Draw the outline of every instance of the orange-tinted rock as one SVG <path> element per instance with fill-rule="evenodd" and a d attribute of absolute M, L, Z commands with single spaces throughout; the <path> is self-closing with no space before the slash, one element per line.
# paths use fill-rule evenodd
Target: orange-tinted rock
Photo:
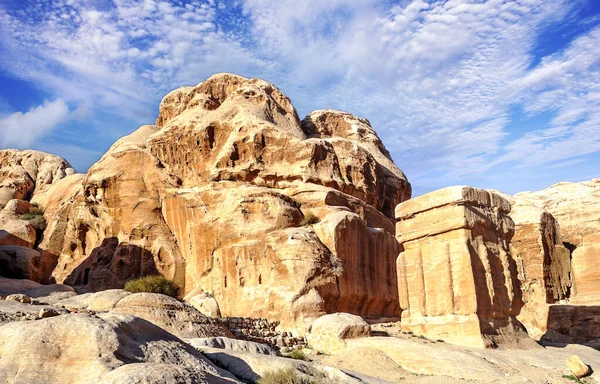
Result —
<path fill-rule="evenodd" d="M 518 316 L 519 321 L 525 326 L 529 335 L 539 340 L 548 332 L 548 305 L 567 300 L 571 293 L 571 272 L 570 251 L 564 247 L 559 224 L 551 214 L 534 205 L 530 201 L 517 197 L 501 194 L 512 204 L 510 215 L 515 223 L 515 233 L 512 239 L 513 254 L 517 263 L 523 296 L 524 305 Z"/>
<path fill-rule="evenodd" d="M 329 120 L 315 125 L 329 133 L 307 138 L 308 117 L 302 125 L 289 99 L 266 81 L 220 73 L 193 87 L 183 87 L 168 94 L 161 103 L 157 126 L 145 126 L 115 143 L 103 158 L 90 169 L 80 185 L 74 182 L 63 199 L 47 206 L 60 218 L 51 220 L 40 248 L 60 256 L 53 274 L 57 281 L 81 286 L 91 290 L 122 287 L 127 279 L 158 271 L 182 287 L 181 295 L 212 294 L 223 316 L 265 317 L 305 330 L 315 318 L 332 311 L 350 312 L 365 317 L 399 317 L 395 260 L 400 247 L 394 239 L 394 222 L 390 208 L 410 197 L 410 184 L 393 162 L 367 121 L 336 111 L 326 111 Z M 327 129 L 330 124 L 351 130 Z"/>
<path fill-rule="evenodd" d="M 511 253 L 510 242 L 514 232 L 514 224 L 508 215 L 511 205 L 497 194 L 469 187 L 450 187 L 423 195 L 400 204 L 395 210 L 398 220 L 396 236 L 405 249 L 398 258 L 398 274 L 403 328 L 433 339 L 441 339 L 458 344 L 483 347 L 500 340 L 496 336 L 513 330 L 518 325 L 515 316 L 522 303 L 516 265 Z"/>
<path fill-rule="evenodd" d="M 75 184 L 71 189 L 76 195 L 59 208 L 66 217 L 66 222 L 56 224 L 54 230 L 47 231 L 45 235 L 55 240 L 47 245 L 46 250 L 59 255 L 58 263 L 52 274 L 57 282 L 81 286 L 94 291 L 111 288 L 122 288 L 129 279 L 151 274 L 160 273 L 182 285 L 184 277 L 184 263 L 176 244 L 160 213 L 160 192 L 163 180 L 168 185 L 169 180 L 155 159 L 147 151 L 144 139 L 157 130 L 152 126 L 144 126 L 132 134 L 117 141 L 98 163 L 92 166 L 83 180 L 81 189 Z"/>

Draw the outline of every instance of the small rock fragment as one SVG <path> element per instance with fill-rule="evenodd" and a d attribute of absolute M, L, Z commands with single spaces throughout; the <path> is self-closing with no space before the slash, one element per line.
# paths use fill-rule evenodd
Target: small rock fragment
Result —
<path fill-rule="evenodd" d="M 38 318 L 45 318 L 57 316 L 59 315 L 59 312 L 51 308 L 42 308 L 39 312 Z"/>
<path fill-rule="evenodd" d="M 584 377 L 590 373 L 590 369 L 577 355 L 573 355 L 566 360 L 566 364 L 570 371 L 578 378 Z"/>
<path fill-rule="evenodd" d="M 15 301 L 28 304 L 31 303 L 31 299 L 29 296 L 22 294 L 10 294 L 12 295 L 8 295 L 6 298 L 7 301 Z"/>

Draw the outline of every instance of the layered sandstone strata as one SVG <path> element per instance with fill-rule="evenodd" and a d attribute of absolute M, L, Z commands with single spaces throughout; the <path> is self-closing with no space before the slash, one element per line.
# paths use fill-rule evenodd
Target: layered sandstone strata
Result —
<path fill-rule="evenodd" d="M 511 254 L 510 241 L 514 233 L 514 224 L 509 216 L 510 204 L 497 194 L 469 187 L 450 187 L 409 200 L 397 206 L 396 215 L 398 220 L 396 237 L 404 248 L 397 261 L 399 291 L 402 314 L 402 328 L 435 339 L 439 339 L 458 344 L 483 347 L 500 340 L 499 334 L 512 334 L 517 323 L 515 316 L 522 304 L 516 264 Z"/>
<path fill-rule="evenodd" d="M 129 278 L 159 272 L 181 286 L 181 295 L 207 294 L 215 298 L 222 316 L 239 316 L 280 320 L 287 327 L 293 324 L 306 328 L 317 317 L 325 313 L 343 311 L 367 317 L 399 317 L 395 259 L 401 247 L 395 240 L 392 207 L 409 198 L 412 188 L 395 164 L 367 120 L 337 111 L 316 111 L 301 122 L 289 99 L 275 87 L 265 81 L 220 73 L 193 87 L 183 87 L 168 94 L 161 103 L 156 126 L 145 126 L 116 142 L 80 181 L 72 179 L 61 184 L 66 199 L 49 204 L 53 214 L 40 248 L 59 257 L 53 276 L 56 280 L 91 290 L 122 287 Z"/>
<path fill-rule="evenodd" d="M 571 269 L 570 252 L 564 245 L 562 238 L 560 225 L 553 215 L 531 203 L 529 200 L 496 192 L 511 203 L 510 215 L 515 224 L 515 232 L 511 242 L 519 271 L 519 276 L 523 292 L 523 302 L 532 302 L 552 304 L 569 298 L 571 285 Z"/>

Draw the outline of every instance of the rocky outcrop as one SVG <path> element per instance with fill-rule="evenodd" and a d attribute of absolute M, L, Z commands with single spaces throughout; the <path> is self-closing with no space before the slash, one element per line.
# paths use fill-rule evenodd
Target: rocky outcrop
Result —
<path fill-rule="evenodd" d="M 516 194 L 515 198 L 522 199 L 552 214 L 560 224 L 561 232 L 564 241 L 574 248 L 581 245 L 585 236 L 596 233 L 600 233 L 600 179 L 594 179 L 581 183 L 561 182 L 537 192 L 523 192 Z"/>
<path fill-rule="evenodd" d="M 581 304 L 593 304 L 600 305 L 600 233 L 596 233 L 584 237 L 580 246 L 572 253 L 572 261 L 573 289 L 571 302 Z"/>
<path fill-rule="evenodd" d="M 222 315 L 273 319 L 305 330 L 316 317 L 329 312 L 347 312 L 369 317 L 399 317 L 395 263 L 400 247 L 394 239 L 393 206 L 410 197 L 410 183 L 395 165 L 368 121 L 337 111 L 316 111 L 301 122 L 289 99 L 275 87 L 265 81 L 220 73 L 193 87 L 183 87 L 168 94 L 161 103 L 156 126 L 145 126 L 116 142 L 97 164 L 91 167 L 80 185 L 74 180 L 59 203 L 46 205 L 54 212 L 40 248 L 59 257 L 52 276 L 57 280 L 93 291 L 110 288 L 121 288 L 128 279 L 158 272 L 182 286 L 182 295 L 212 294 Z"/>
<path fill-rule="evenodd" d="M 310 333 L 308 337 L 308 344 L 315 350 L 329 354 L 345 349 L 346 345 L 346 339 L 369 337 L 371 334 L 371 326 L 358 316 L 345 313 L 336 313 L 322 316 L 311 325 Z"/>
<path fill-rule="evenodd" d="M 402 315 L 402 329 L 434 339 L 439 339 L 458 344 L 482 347 L 500 342 L 505 332 L 519 334 L 519 326 L 515 317 L 522 305 L 516 264 L 510 250 L 510 242 L 514 232 L 514 223 L 508 215 L 511 208 L 507 200 L 494 193 L 469 187 L 450 187 L 414 198 L 398 205 L 396 209 L 398 240 L 405 248 L 398 258 L 398 274 Z"/>
<path fill-rule="evenodd" d="M 511 210 L 510 215 L 515 224 L 515 233 L 512 239 L 511 243 L 515 250 L 515 255 L 524 296 L 523 297 L 524 302 L 553 303 L 566 299 L 570 296 L 571 279 L 570 251 L 563 244 L 559 223 L 551 214 L 533 205 L 529 201 L 506 195 L 501 195 L 511 203 Z"/>
<path fill-rule="evenodd" d="M 23 200 L 12 199 L 8 201 L 4 209 L 0 210 L 0 246 L 19 246 L 31 248 L 35 246 L 37 235 L 35 228 L 31 225 L 29 221 L 22 219 L 22 215 L 27 213 L 33 207 L 30 203 Z"/>
<path fill-rule="evenodd" d="M 127 314 L 136 316 L 144 319 L 181 338 L 199 338 L 225 336 L 232 336 L 230 332 L 219 322 L 203 315 L 194 308 L 171 297 L 160 294 L 148 293 L 135 293 L 130 295 L 125 296 L 116 303 L 111 311 L 112 313 Z"/>
<path fill-rule="evenodd" d="M 11 149 L 0 150 L 0 207 L 2 207 L 12 199 L 30 200 L 33 195 L 45 193 L 50 187 L 54 183 L 67 176 L 75 173 L 74 169 L 63 159 L 57 156 L 42 152 L 33 150 L 20 151 Z"/>
<path fill-rule="evenodd" d="M 132 316 L 109 314 L 68 314 L 35 321 L 18 321 L 0 326 L 0 381 L 15 383 L 80 383 L 149 382 L 156 383 L 169 381 L 148 381 L 154 376 L 170 379 L 167 373 L 196 382 L 225 383 L 234 383 L 238 382 L 232 375 L 216 367 L 198 352 L 174 336 L 146 321 Z"/>

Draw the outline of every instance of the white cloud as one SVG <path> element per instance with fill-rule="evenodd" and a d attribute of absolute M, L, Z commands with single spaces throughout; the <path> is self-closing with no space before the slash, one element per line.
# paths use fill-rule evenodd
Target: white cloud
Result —
<path fill-rule="evenodd" d="M 0 147 L 5 148 L 9 147 L 26 148 L 31 146 L 40 138 L 46 135 L 60 124 L 65 122 L 69 117 L 69 108 L 62 99 L 58 99 L 52 102 L 46 102 L 42 105 L 31 109 L 26 113 L 16 112 L 6 117 L 0 119 Z"/>
<path fill-rule="evenodd" d="M 95 2 L 55 2 L 18 14 L 0 10 L 0 45 L 19 61 L 0 61 L 7 71 L 39 84 L 73 105 L 81 104 L 137 119 L 147 124 L 163 94 L 181 85 L 196 83 L 215 72 L 228 71 L 264 77 L 286 91 L 302 114 L 318 108 L 338 108 L 369 118 L 400 166 L 416 184 L 423 180 L 439 187 L 479 175 L 500 164 L 512 167 L 533 167 L 600 150 L 597 126 L 600 122 L 600 77 L 598 69 L 600 33 L 597 29 L 575 39 L 566 49 L 548 56 L 532 68 L 538 37 L 555 22 L 571 22 L 578 3 L 567 0 L 403 1 L 396 5 L 370 0 L 345 1 L 341 0 L 272 0 L 190 1 L 184 6 L 176 2 L 114 0 L 113 7 L 96 8 Z M 528 117 L 551 114 L 548 128 L 509 133 L 513 110 L 522 110 Z"/>

